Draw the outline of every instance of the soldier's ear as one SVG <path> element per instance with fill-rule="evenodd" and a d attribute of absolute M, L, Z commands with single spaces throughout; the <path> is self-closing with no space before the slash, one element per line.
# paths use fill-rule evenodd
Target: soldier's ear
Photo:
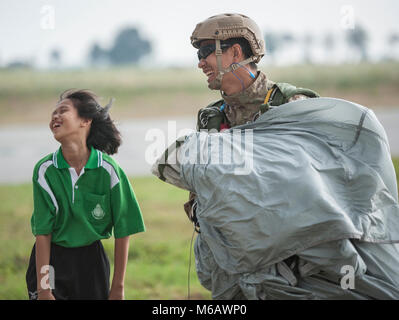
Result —
<path fill-rule="evenodd" d="M 241 46 L 239 44 L 235 44 L 232 46 L 233 52 L 233 57 L 238 59 L 242 58 L 243 54 Z"/>

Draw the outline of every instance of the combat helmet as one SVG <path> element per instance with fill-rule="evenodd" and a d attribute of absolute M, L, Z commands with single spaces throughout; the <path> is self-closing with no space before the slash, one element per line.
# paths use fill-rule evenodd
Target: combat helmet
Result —
<path fill-rule="evenodd" d="M 235 64 L 226 69 L 222 69 L 222 64 L 221 57 L 222 53 L 221 46 L 221 41 L 233 38 L 243 38 L 247 40 L 251 48 L 252 56 L 240 63 L 241 66 L 253 62 L 258 63 L 265 53 L 265 42 L 261 31 L 257 24 L 250 18 L 242 14 L 234 14 L 226 13 L 210 17 L 202 22 L 198 23 L 193 32 L 190 39 L 193 46 L 198 49 L 201 41 L 213 39 L 215 40 L 216 47 L 215 51 L 218 69 L 218 74 L 215 80 L 219 89 L 221 84 L 221 80 L 224 74 L 238 68 L 239 66 Z"/>

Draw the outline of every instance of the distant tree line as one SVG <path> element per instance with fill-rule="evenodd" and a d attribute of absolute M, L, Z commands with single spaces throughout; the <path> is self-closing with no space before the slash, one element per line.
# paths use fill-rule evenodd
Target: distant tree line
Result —
<path fill-rule="evenodd" d="M 316 48 L 324 50 L 324 62 L 331 62 L 334 52 L 338 46 L 344 44 L 346 47 L 345 56 L 342 62 L 365 61 L 370 60 L 369 49 L 369 45 L 370 37 L 366 29 L 359 25 L 354 28 L 347 30 L 344 34 L 336 35 L 328 32 L 321 36 L 317 37 L 310 33 L 300 34 L 296 34 L 289 32 L 272 32 L 268 29 L 264 34 L 266 44 L 267 62 L 272 63 L 276 62 L 281 54 L 285 54 L 290 53 L 293 49 L 297 51 L 301 57 L 301 63 L 317 63 L 314 58 L 313 53 Z M 149 55 L 152 51 L 152 45 L 150 41 L 141 35 L 138 29 L 134 27 L 126 27 L 118 32 L 110 48 L 103 48 L 100 44 L 96 42 L 91 45 L 88 55 L 88 60 L 92 66 L 101 66 L 135 64 L 139 63 L 142 58 Z M 399 30 L 391 33 L 384 39 L 386 53 L 379 60 L 399 60 Z M 48 58 L 50 68 L 59 68 L 62 64 L 62 50 L 55 48 L 50 51 Z M 33 61 L 20 61 L 18 60 L 7 63 L 6 68 L 12 68 L 12 69 L 33 67 Z"/>
<path fill-rule="evenodd" d="M 133 27 L 127 27 L 118 32 L 110 48 L 102 48 L 98 43 L 94 43 L 90 48 L 88 58 L 91 65 L 119 65 L 136 64 L 145 56 L 152 52 L 152 46 L 150 41 L 141 36 L 137 28 Z M 53 48 L 49 53 L 48 59 L 49 65 L 52 69 L 59 68 L 62 64 L 62 51 L 57 48 Z M 31 61 L 23 61 L 18 60 L 10 62 L 5 67 L 11 69 L 31 68 L 33 66 Z"/>
<path fill-rule="evenodd" d="M 331 33 L 326 33 L 318 38 L 309 33 L 299 35 L 288 32 L 274 32 L 266 31 L 264 34 L 267 54 L 271 63 L 278 59 L 279 55 L 288 50 L 297 49 L 301 51 L 302 55 L 302 63 L 313 63 L 312 51 L 317 47 L 323 49 L 326 62 L 331 59 L 332 53 L 338 46 L 340 41 L 345 45 L 347 49 L 345 59 L 346 62 L 359 61 L 367 61 L 370 59 L 369 50 L 369 45 L 370 37 L 366 29 L 359 25 L 352 29 L 348 29 L 344 34 L 339 36 Z M 386 52 L 379 60 L 399 60 L 399 32 L 391 32 L 385 40 L 386 48 Z"/>

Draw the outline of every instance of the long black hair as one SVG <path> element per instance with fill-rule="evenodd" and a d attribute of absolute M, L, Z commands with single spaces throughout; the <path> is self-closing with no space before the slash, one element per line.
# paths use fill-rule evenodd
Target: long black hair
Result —
<path fill-rule="evenodd" d="M 69 89 L 63 92 L 60 96 L 60 101 L 66 99 L 71 100 L 78 113 L 79 117 L 92 120 L 90 131 L 88 136 L 86 142 L 88 148 L 93 147 L 101 151 L 111 155 L 117 153 L 118 149 L 122 142 L 120 132 L 119 132 L 109 114 L 109 110 L 112 104 L 112 99 L 107 106 L 101 107 L 97 100 L 97 96 L 93 92 L 86 90 Z"/>

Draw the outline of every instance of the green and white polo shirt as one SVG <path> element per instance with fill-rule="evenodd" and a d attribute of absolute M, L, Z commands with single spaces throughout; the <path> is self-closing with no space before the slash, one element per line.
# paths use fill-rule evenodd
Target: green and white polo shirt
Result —
<path fill-rule="evenodd" d="M 31 220 L 32 233 L 36 235 L 52 234 L 52 242 L 65 247 L 78 247 L 88 245 L 97 240 L 110 238 L 113 228 L 115 238 L 120 238 L 146 230 L 145 229 L 141 211 L 130 183 L 124 172 L 110 156 L 91 147 L 90 158 L 78 177 L 74 168 L 70 167 L 64 158 L 60 147 L 57 151 L 41 159 L 35 166 L 33 176 L 33 187 L 34 209 Z"/>

